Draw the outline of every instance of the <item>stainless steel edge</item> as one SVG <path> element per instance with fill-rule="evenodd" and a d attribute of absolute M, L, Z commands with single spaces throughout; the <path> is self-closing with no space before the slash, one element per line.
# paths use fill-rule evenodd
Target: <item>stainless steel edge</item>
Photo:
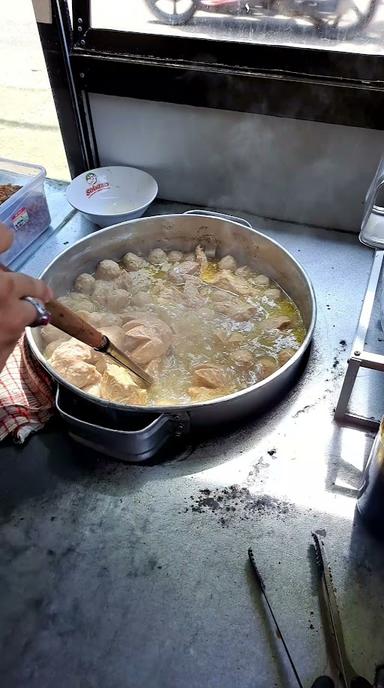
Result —
<path fill-rule="evenodd" d="M 214 217 L 230 221 L 235 222 L 251 229 L 252 229 L 252 225 L 246 220 L 240 217 L 214 211 L 195 209 L 184 212 L 184 215 L 202 216 L 209 217 Z"/>

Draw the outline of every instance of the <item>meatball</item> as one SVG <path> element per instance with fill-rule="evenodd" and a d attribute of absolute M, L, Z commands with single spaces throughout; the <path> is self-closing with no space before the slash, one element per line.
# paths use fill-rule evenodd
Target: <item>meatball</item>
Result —
<path fill-rule="evenodd" d="M 282 295 L 282 292 L 277 288 L 270 288 L 265 290 L 264 295 L 264 296 L 273 301 L 276 301 L 280 299 Z"/>
<path fill-rule="evenodd" d="M 126 369 L 112 363 L 108 363 L 105 371 L 103 374 L 100 385 L 100 393 L 102 398 L 124 404 L 146 404 L 148 394 L 147 391 L 138 387 L 134 379 Z"/>
<path fill-rule="evenodd" d="M 169 262 L 173 263 L 176 262 L 180 262 L 184 259 L 184 255 L 181 251 L 173 250 L 169 252 L 167 257 Z"/>
<path fill-rule="evenodd" d="M 229 270 L 221 270 L 216 274 L 212 280 L 212 284 L 215 284 L 223 289 L 227 290 L 233 293 L 241 295 L 248 295 L 252 292 L 252 288 L 245 278 L 234 274 Z"/>
<path fill-rule="evenodd" d="M 117 347 L 125 353 L 128 349 L 128 344 L 126 336 L 124 331 L 121 327 L 117 326 L 112 326 L 106 327 L 101 327 L 102 333 Z"/>
<path fill-rule="evenodd" d="M 143 258 L 132 252 L 128 252 L 122 257 L 122 262 L 127 271 L 132 272 L 130 271 L 135 271 L 148 265 L 147 261 Z"/>
<path fill-rule="evenodd" d="M 57 348 L 62 342 L 63 340 L 58 339 L 58 340 L 51 341 L 46 347 L 44 351 L 44 354 L 47 359 L 50 359 L 54 352 Z"/>
<path fill-rule="evenodd" d="M 291 319 L 287 316 L 270 316 L 260 323 L 263 331 L 269 332 L 275 330 L 286 330 L 292 327 L 292 323 Z"/>
<path fill-rule="evenodd" d="M 95 383 L 90 385 L 83 388 L 83 392 L 84 391 L 91 395 L 96 397 L 100 397 L 100 385 L 99 383 Z"/>
<path fill-rule="evenodd" d="M 172 267 L 168 274 L 169 279 L 178 284 L 184 284 L 186 280 L 187 275 L 195 274 L 199 272 L 199 265 L 197 262 L 189 261 L 185 261 L 180 265 Z"/>
<path fill-rule="evenodd" d="M 246 277 L 244 278 L 251 276 L 252 272 L 249 266 L 244 265 L 246 266 L 242 266 L 236 269 L 235 274 L 241 277 Z"/>
<path fill-rule="evenodd" d="M 107 293 L 106 309 L 114 313 L 119 313 L 127 308 L 130 304 L 130 297 L 127 291 L 123 289 L 113 289 Z"/>
<path fill-rule="evenodd" d="M 130 273 L 125 270 L 122 270 L 120 276 L 115 280 L 114 284 L 117 288 L 124 289 L 131 292 L 133 283 L 132 276 Z"/>
<path fill-rule="evenodd" d="M 266 378 L 273 374 L 278 368 L 278 364 L 274 358 L 270 356 L 264 356 L 257 359 L 256 364 L 258 372 L 259 378 L 261 380 Z"/>
<path fill-rule="evenodd" d="M 82 317 L 88 322 L 98 329 L 102 329 L 104 327 L 114 326 L 118 326 L 121 324 L 122 320 L 121 316 L 117 314 L 104 312 L 98 312 L 96 313 L 91 313 L 86 315 L 86 318 L 82 313 Z"/>
<path fill-rule="evenodd" d="M 269 278 L 265 275 L 261 274 L 259 275 L 253 279 L 253 282 L 256 286 L 261 287 L 265 287 L 263 288 L 269 287 L 270 283 L 270 282 Z"/>
<path fill-rule="evenodd" d="M 131 281 L 131 291 L 133 295 L 141 291 L 144 291 L 149 289 L 151 285 L 152 281 L 150 276 L 146 270 L 139 269 L 137 271 L 130 273 Z"/>
<path fill-rule="evenodd" d="M 216 389 L 198 386 L 191 386 L 188 390 L 188 394 L 193 402 L 202 402 L 209 401 L 216 398 L 220 396 L 225 396 L 226 392 L 224 390 L 217 388 Z"/>
<path fill-rule="evenodd" d="M 148 293 L 141 291 L 132 297 L 132 305 L 133 305 L 140 308 L 152 304 L 152 299 L 151 297 Z"/>
<path fill-rule="evenodd" d="M 58 302 L 71 310 L 76 312 L 83 311 L 90 313 L 96 311 L 97 309 L 96 305 L 92 301 L 81 294 L 73 292 L 67 296 L 59 297 L 57 300 Z"/>
<path fill-rule="evenodd" d="M 237 268 L 237 264 L 235 259 L 230 255 L 226 255 L 219 261 L 218 266 L 220 270 L 230 270 L 234 272 Z"/>
<path fill-rule="evenodd" d="M 249 368 L 253 366 L 254 360 L 253 356 L 249 350 L 241 349 L 230 353 L 230 357 L 235 364 L 240 367 Z"/>
<path fill-rule="evenodd" d="M 74 283 L 74 290 L 83 294 L 88 295 L 92 295 L 95 285 L 95 278 L 91 274 L 87 273 L 81 273 L 76 279 Z"/>
<path fill-rule="evenodd" d="M 278 360 L 280 365 L 282 366 L 289 361 L 296 352 L 293 348 L 287 348 L 281 350 L 278 355 Z"/>
<path fill-rule="evenodd" d="M 196 366 L 193 372 L 192 380 L 193 386 L 200 386 L 213 389 L 224 387 L 227 381 L 226 378 L 225 371 L 219 366 L 207 363 Z"/>
<path fill-rule="evenodd" d="M 101 261 L 98 265 L 96 271 L 96 280 L 103 280 L 110 281 L 118 278 L 120 274 L 121 269 L 119 265 L 115 261 L 106 259 Z"/>
<path fill-rule="evenodd" d="M 153 249 L 149 254 L 148 259 L 151 264 L 156 265 L 160 265 L 163 263 L 167 262 L 167 255 L 162 249 L 158 248 L 157 249 Z"/>
<path fill-rule="evenodd" d="M 93 364 L 93 351 L 84 344 L 73 339 L 67 342 L 61 343 L 57 346 L 51 355 L 50 361 L 55 370 L 67 380 L 74 385 L 81 388 L 91 385 L 96 384 L 100 381 L 101 376 Z"/>

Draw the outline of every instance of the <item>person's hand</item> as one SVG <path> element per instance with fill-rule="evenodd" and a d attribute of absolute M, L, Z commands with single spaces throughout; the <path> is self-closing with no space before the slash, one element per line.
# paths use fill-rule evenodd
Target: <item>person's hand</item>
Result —
<path fill-rule="evenodd" d="M 25 328 L 33 323 L 36 317 L 36 311 L 33 305 L 20 299 L 26 296 L 34 297 L 45 303 L 53 298 L 52 290 L 42 281 L 19 273 L 6 272 L 0 268 L 0 371 L 2 370 L 8 357 L 14 348 Z M 0 253 L 5 252 L 12 245 L 12 232 L 4 225 L 0 223 Z"/>

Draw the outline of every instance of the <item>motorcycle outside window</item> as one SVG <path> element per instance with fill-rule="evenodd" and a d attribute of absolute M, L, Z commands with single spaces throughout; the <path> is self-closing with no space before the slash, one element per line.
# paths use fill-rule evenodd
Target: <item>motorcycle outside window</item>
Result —
<path fill-rule="evenodd" d="M 334 51 L 379 55 L 384 55 L 384 3 L 380 0 L 132 0 L 125 2 L 118 0 L 91 0 L 91 23 L 93 28 L 121 30 L 149 34 L 159 34 L 188 38 L 192 37 L 269 45 L 302 46 Z"/>

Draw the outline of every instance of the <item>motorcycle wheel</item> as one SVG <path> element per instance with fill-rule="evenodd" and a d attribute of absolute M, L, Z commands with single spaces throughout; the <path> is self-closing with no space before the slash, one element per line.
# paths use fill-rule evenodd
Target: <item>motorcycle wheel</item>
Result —
<path fill-rule="evenodd" d="M 369 0 L 365 13 L 361 11 L 356 0 L 351 0 L 347 11 L 355 14 L 353 22 L 343 26 L 342 22 L 345 17 L 345 12 L 336 12 L 332 18 L 322 19 L 317 18 L 315 24 L 316 29 L 318 33 L 326 38 L 331 38 L 346 39 L 351 38 L 368 25 L 372 20 L 378 7 L 380 0 Z"/>
<path fill-rule="evenodd" d="M 189 21 L 196 11 L 196 0 L 146 0 L 146 4 L 157 18 L 171 25 L 182 25 Z"/>

